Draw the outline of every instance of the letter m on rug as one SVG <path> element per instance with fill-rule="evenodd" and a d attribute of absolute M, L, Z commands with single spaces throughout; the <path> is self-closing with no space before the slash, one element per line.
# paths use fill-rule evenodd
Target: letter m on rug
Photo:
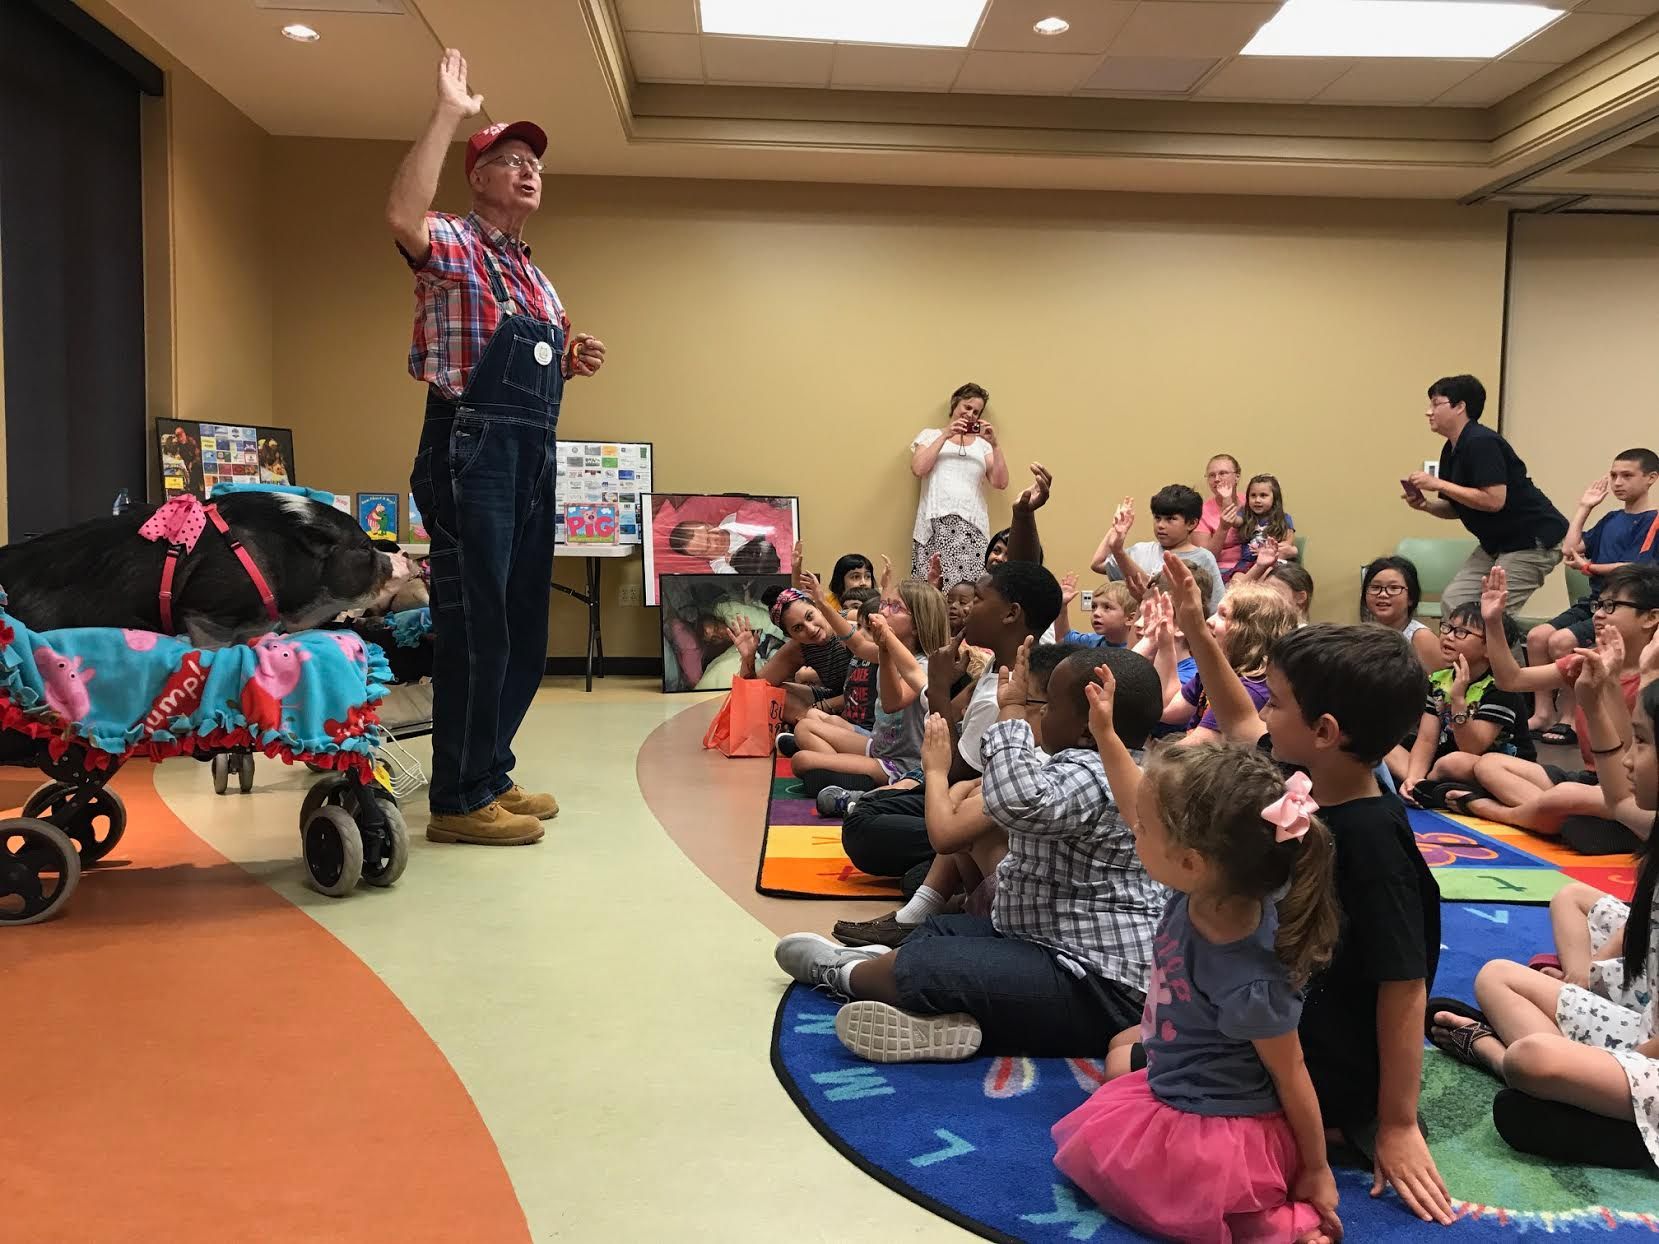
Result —
<path fill-rule="evenodd" d="M 810 1079 L 819 1086 L 833 1085 L 824 1092 L 827 1100 L 837 1102 L 884 1095 L 892 1095 L 897 1091 L 872 1069 L 860 1067 L 836 1071 L 816 1073 Z"/>

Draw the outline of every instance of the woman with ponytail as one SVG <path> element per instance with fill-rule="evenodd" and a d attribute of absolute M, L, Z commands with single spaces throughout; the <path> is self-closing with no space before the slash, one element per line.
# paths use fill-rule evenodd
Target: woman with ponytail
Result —
<path fill-rule="evenodd" d="M 1133 800 L 1120 788 L 1135 784 L 1131 772 L 1108 772 L 1123 807 L 1132 808 L 1137 853 L 1151 878 L 1174 890 L 1154 940 L 1154 962 L 1141 1026 L 1118 1035 L 1107 1058 L 1108 1083 L 1053 1128 L 1059 1169 L 1091 1194 L 1108 1213 L 1159 1238 L 1182 1240 L 1268 1239 L 1330 1242 L 1342 1235 L 1321 1114 L 1298 1039 L 1302 984 L 1330 960 L 1339 933 L 1331 835 L 1317 819 L 1306 775 L 1289 778 L 1260 750 L 1242 745 L 1205 744 L 1163 750 L 1148 767 Z"/>
<path fill-rule="evenodd" d="M 1449 998 L 1430 1000 L 1429 1036 L 1453 1057 L 1494 1074 L 1507 1084 L 1492 1104 L 1497 1130 L 1512 1147 L 1557 1161 L 1647 1170 L 1659 1162 L 1659 1004 L 1650 987 L 1659 976 L 1659 940 L 1652 925 L 1659 870 L 1652 831 L 1659 804 L 1659 756 L 1655 749 L 1655 724 L 1659 719 L 1659 682 L 1652 681 L 1659 658 L 1657 643 L 1642 654 L 1642 686 L 1633 717 L 1627 714 L 1617 678 L 1594 650 L 1578 650 L 1585 663 L 1576 686 L 1598 767 L 1607 815 L 1628 825 L 1645 822 L 1637 848 L 1638 874 L 1620 945 L 1617 933 L 1602 949 L 1605 959 L 1592 962 L 1584 986 L 1503 959 L 1487 963 L 1475 980 L 1479 1009 Z"/>

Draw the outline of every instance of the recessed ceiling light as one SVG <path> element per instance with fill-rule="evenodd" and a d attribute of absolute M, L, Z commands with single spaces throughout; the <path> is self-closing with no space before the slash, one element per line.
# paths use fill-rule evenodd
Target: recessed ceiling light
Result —
<path fill-rule="evenodd" d="M 706 34 L 913 46 L 966 47 L 970 42 L 987 2 L 983 0 L 828 0 L 699 0 L 702 33 Z"/>
<path fill-rule="evenodd" d="M 1051 16 L 1043 19 L 1034 24 L 1033 29 L 1035 33 L 1045 36 L 1054 36 L 1065 33 L 1069 28 L 1069 22 L 1059 16 Z"/>
<path fill-rule="evenodd" d="M 305 43 L 314 42 L 320 39 L 320 33 L 307 25 L 295 23 L 282 27 L 281 32 L 284 36 L 292 40 Z"/>
<path fill-rule="evenodd" d="M 1243 49 L 1242 55 L 1371 58 L 1494 58 L 1563 16 L 1561 10 L 1525 3 L 1442 0 L 1288 0 Z"/>

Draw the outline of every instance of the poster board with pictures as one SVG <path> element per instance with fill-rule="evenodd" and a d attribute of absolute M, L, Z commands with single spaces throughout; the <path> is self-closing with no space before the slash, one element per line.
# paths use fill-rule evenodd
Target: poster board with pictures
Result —
<path fill-rule="evenodd" d="M 156 428 L 164 499 L 190 493 L 206 499 L 219 484 L 297 484 L 292 430 L 287 428 L 157 419 Z"/>
<path fill-rule="evenodd" d="M 685 574 L 791 575 L 794 544 L 799 542 L 798 499 L 792 496 L 753 496 L 745 494 L 642 494 L 645 605 L 660 604 L 660 577 Z"/>
<path fill-rule="evenodd" d="M 700 574 L 663 576 L 662 585 L 663 692 L 667 693 L 729 689 L 742 661 L 726 630 L 740 617 L 746 620 L 759 637 L 757 669 L 784 645 L 784 637 L 772 623 L 762 599 L 767 589 L 789 587 L 789 575 Z"/>
<path fill-rule="evenodd" d="M 640 507 L 642 496 L 652 491 L 653 443 L 643 442 L 557 440 L 557 482 L 556 544 L 568 543 L 563 507 L 573 505 L 615 505 L 617 513 L 617 543 L 628 545 L 641 543 Z"/>

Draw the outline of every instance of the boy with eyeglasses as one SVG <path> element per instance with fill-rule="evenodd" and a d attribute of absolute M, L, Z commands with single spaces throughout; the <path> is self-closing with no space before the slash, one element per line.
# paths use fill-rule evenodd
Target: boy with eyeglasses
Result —
<path fill-rule="evenodd" d="M 1659 513 L 1649 503 L 1650 490 L 1659 478 L 1659 454 L 1645 447 L 1626 450 L 1613 459 L 1609 472 L 1591 483 L 1582 494 L 1563 545 L 1565 565 L 1589 578 L 1589 592 L 1549 622 L 1532 628 L 1526 639 L 1529 665 L 1544 665 L 1593 642 L 1593 609 L 1608 575 L 1623 565 L 1654 561 L 1659 554 L 1654 538 L 1659 531 Z M 1541 742 L 1568 746 L 1578 743 L 1577 731 L 1571 723 L 1576 711 L 1573 688 L 1568 686 L 1553 697 L 1550 692 L 1537 692 L 1529 725 Z M 1620 506 L 1586 529 L 1591 513 L 1611 494 Z"/>

